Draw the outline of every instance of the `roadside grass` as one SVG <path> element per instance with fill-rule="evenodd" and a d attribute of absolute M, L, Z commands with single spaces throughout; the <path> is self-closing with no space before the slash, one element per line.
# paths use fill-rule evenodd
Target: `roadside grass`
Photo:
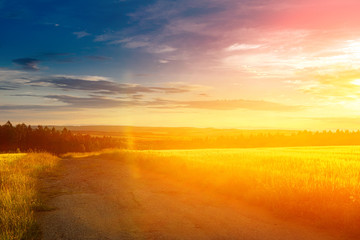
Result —
<path fill-rule="evenodd" d="M 37 189 L 37 183 L 38 179 L 41 175 L 51 171 L 57 164 L 58 158 L 47 153 L 31 153 L 27 154 L 0 154 L 0 240 L 35 239 L 39 239 L 39 229 L 35 221 L 34 210 L 44 208 L 43 204 L 41 203 Z"/>
<path fill-rule="evenodd" d="M 180 180 L 189 186 L 197 186 L 199 191 L 206 190 L 215 191 L 223 195 L 264 208 L 283 218 L 302 221 L 315 226 L 343 231 L 349 234 L 360 236 L 359 224 L 360 220 L 360 147 L 298 147 L 294 148 L 268 148 L 246 149 L 213 149 L 191 150 L 152 150 L 146 151 L 126 150 L 110 153 L 104 153 L 103 158 L 113 158 L 133 163 L 141 172 L 141 169 L 159 173 L 171 178 Z"/>

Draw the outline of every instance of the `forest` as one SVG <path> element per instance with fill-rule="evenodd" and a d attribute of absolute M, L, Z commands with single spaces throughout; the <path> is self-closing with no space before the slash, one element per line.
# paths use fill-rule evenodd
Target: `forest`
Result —
<path fill-rule="evenodd" d="M 0 126 L 0 152 L 47 152 L 55 154 L 60 154 L 68 152 L 85 152 L 96 151 L 107 148 L 121 147 L 120 139 L 117 139 L 105 136 L 101 137 L 94 137 L 87 134 L 75 134 L 65 128 L 61 130 L 57 130 L 54 128 L 44 127 L 39 125 L 35 128 L 29 125 L 24 124 L 18 124 L 14 127 L 9 120 L 6 124 Z"/>
<path fill-rule="evenodd" d="M 169 134 L 162 134 L 154 135 L 154 129 L 130 132 L 112 133 L 103 132 L 102 135 L 95 135 L 90 131 L 70 131 L 66 127 L 62 128 L 49 127 L 40 125 L 36 127 L 24 124 L 13 125 L 9 121 L 3 125 L 0 125 L 0 152 L 47 152 L 55 154 L 61 154 L 69 152 L 86 152 L 97 151 L 108 148 L 143 150 L 180 149 L 230 148 L 284 147 L 313 146 L 333 146 L 360 145 L 360 131 L 339 130 L 333 131 L 310 131 L 306 130 L 298 131 L 262 131 L 258 130 L 250 131 L 244 131 L 236 129 L 217 130 L 215 135 L 214 130 L 206 129 L 190 129 L 186 130 L 166 129 Z M 163 131 L 163 127 L 157 129 Z"/>

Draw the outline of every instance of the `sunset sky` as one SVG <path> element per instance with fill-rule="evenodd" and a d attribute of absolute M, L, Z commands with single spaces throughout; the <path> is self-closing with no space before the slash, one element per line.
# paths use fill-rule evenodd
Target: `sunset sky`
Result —
<path fill-rule="evenodd" d="M 124 125 L 147 126 L 183 126 L 233 128 L 306 129 L 360 128 L 360 1 L 356 0 L 181 0 L 174 1 L 148 0 L 31 0 L 0 0 L 0 120 L 2 124 L 9 120 L 15 123 L 58 125 Z"/>

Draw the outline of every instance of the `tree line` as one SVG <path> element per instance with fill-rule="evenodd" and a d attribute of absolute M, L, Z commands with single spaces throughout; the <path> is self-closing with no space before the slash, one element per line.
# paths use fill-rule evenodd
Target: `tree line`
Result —
<path fill-rule="evenodd" d="M 56 154 L 62 154 L 68 152 L 85 152 L 98 151 L 107 148 L 121 148 L 145 150 L 150 149 L 190 149 L 213 148 L 244 148 L 267 147 L 285 147 L 308 146 L 331 146 L 360 145 L 360 131 L 339 130 L 333 131 L 298 131 L 290 134 L 286 133 L 276 133 L 226 134 L 219 136 L 206 136 L 206 134 L 199 136 L 192 136 L 185 133 L 161 137 L 154 139 L 144 137 L 146 133 L 131 135 L 125 134 L 121 136 L 113 138 L 108 136 L 91 136 L 88 134 L 78 133 L 74 133 L 64 128 L 61 130 L 56 130 L 53 126 L 52 128 L 41 126 L 34 127 L 21 124 L 14 126 L 9 121 L 5 124 L 0 126 L 0 152 L 17 152 L 44 151 Z"/>
<path fill-rule="evenodd" d="M 40 151 L 44 151 L 56 154 L 62 154 L 68 152 L 85 152 L 96 151 L 107 148 L 121 147 L 122 145 L 121 140 L 108 137 L 94 137 L 87 134 L 75 134 L 65 128 L 61 130 L 56 130 L 53 126 L 52 128 L 40 126 L 40 125 L 35 128 L 24 124 L 20 124 L 13 126 L 9 120 L 6 124 L 0 126 L 0 152 L 21 152 Z"/>

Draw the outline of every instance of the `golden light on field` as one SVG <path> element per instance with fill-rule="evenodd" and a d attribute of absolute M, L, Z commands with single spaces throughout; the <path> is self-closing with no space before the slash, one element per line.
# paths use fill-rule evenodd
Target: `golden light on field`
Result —
<path fill-rule="evenodd" d="M 43 207 L 40 201 L 37 186 L 38 176 L 46 172 L 49 173 L 57 164 L 58 158 L 47 153 L 33 153 L 31 154 L 0 154 L 0 235 L 0 239 L 35 239 L 39 237 L 39 234 L 35 220 L 34 211 L 36 208 L 40 209 Z"/>
<path fill-rule="evenodd" d="M 200 191 L 214 191 L 220 194 L 271 210 L 275 215 L 291 219 L 301 218 L 315 221 L 316 224 L 325 227 L 334 227 L 351 232 L 358 233 L 357 221 L 359 217 L 360 201 L 359 181 L 360 163 L 358 156 L 360 152 L 360 147 L 300 147 L 298 148 L 267 148 L 245 149 L 174 150 L 134 151 L 120 151 L 106 156 L 117 159 L 125 159 L 140 171 L 150 171 L 178 180 L 185 186 L 196 188 Z"/>

